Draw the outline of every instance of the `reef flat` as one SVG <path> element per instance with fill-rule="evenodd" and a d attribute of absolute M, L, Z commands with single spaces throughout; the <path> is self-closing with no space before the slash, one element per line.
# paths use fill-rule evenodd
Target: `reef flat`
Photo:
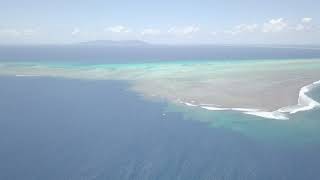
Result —
<path fill-rule="evenodd" d="M 209 110 L 229 110 L 242 111 L 243 113 L 275 119 L 288 119 L 288 114 L 311 109 L 320 105 L 319 103 L 307 96 L 308 91 L 315 87 L 319 84 L 320 74 L 320 59 L 306 59 L 276 60 L 255 60 L 203 61 L 199 62 L 195 61 L 179 61 L 167 63 L 121 64 L 90 65 L 35 63 L 0 63 L 0 75 L 27 76 L 42 76 L 99 80 L 123 80 L 128 81 L 131 85 L 131 89 L 149 98 L 164 99 L 170 102 L 183 104 L 189 106 L 199 107 Z"/>

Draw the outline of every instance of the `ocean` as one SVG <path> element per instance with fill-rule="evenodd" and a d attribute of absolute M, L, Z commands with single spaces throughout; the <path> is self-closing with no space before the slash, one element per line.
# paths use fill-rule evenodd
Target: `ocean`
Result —
<path fill-rule="evenodd" d="M 71 79 L 58 77 L 0 76 L 0 179 L 50 179 L 54 180 L 127 179 L 166 179 L 197 180 L 201 179 L 246 180 L 265 179 L 316 180 L 320 178 L 318 168 L 320 164 L 320 138 L 318 130 L 320 113 L 319 108 L 294 114 L 290 120 L 272 120 L 231 111 L 208 111 L 191 107 L 183 107 L 160 100 L 147 99 L 140 94 L 130 90 L 130 83 L 125 81 L 86 79 Z M 142 48 L 132 49 L 90 47 L 88 51 L 85 47 L 10 47 L 0 48 L 0 58 L 2 62 L 33 62 L 89 64 L 136 63 L 188 60 L 196 61 L 229 59 L 279 59 L 320 58 L 320 50 L 311 49 L 232 47 L 190 47 L 160 48 L 152 47 L 150 51 Z M 320 100 L 320 89 L 316 88 L 307 94 L 316 101 Z"/>

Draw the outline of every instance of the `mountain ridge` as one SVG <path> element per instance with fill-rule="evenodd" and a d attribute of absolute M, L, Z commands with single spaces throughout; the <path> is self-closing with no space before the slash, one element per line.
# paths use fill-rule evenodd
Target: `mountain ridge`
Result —
<path fill-rule="evenodd" d="M 78 44 L 83 45 L 91 45 L 108 46 L 141 46 L 152 45 L 149 43 L 144 41 L 138 40 L 123 40 L 119 41 L 111 40 L 94 40 L 92 41 L 87 41 L 78 43 Z"/>

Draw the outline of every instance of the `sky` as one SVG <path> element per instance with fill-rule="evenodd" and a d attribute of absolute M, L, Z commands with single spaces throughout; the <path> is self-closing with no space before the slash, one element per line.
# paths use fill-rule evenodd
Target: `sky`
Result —
<path fill-rule="evenodd" d="M 96 40 L 143 40 L 151 43 L 170 44 L 320 44 L 320 15 L 319 11 L 320 1 L 314 0 L 198 0 L 116 0 L 112 1 L 106 0 L 56 0 L 52 1 L 42 0 L 0 0 L 0 44 L 65 44 Z"/>

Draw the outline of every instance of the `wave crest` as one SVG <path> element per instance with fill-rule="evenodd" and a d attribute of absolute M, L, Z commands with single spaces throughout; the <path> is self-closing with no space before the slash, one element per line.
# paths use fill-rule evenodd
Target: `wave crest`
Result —
<path fill-rule="evenodd" d="M 307 95 L 308 91 L 309 92 L 314 88 L 320 85 L 320 80 L 315 82 L 314 82 L 301 88 L 299 92 L 298 102 L 297 105 L 283 107 L 275 111 L 265 111 L 257 109 L 239 108 L 232 108 L 222 107 L 210 106 L 207 104 L 198 104 L 200 105 L 179 101 L 182 103 L 188 106 L 197 107 L 212 111 L 239 111 L 245 114 L 257 116 L 270 119 L 283 120 L 290 120 L 289 116 L 290 114 L 294 114 L 298 112 L 311 110 L 315 108 L 320 107 L 320 103 L 316 101 Z"/>

